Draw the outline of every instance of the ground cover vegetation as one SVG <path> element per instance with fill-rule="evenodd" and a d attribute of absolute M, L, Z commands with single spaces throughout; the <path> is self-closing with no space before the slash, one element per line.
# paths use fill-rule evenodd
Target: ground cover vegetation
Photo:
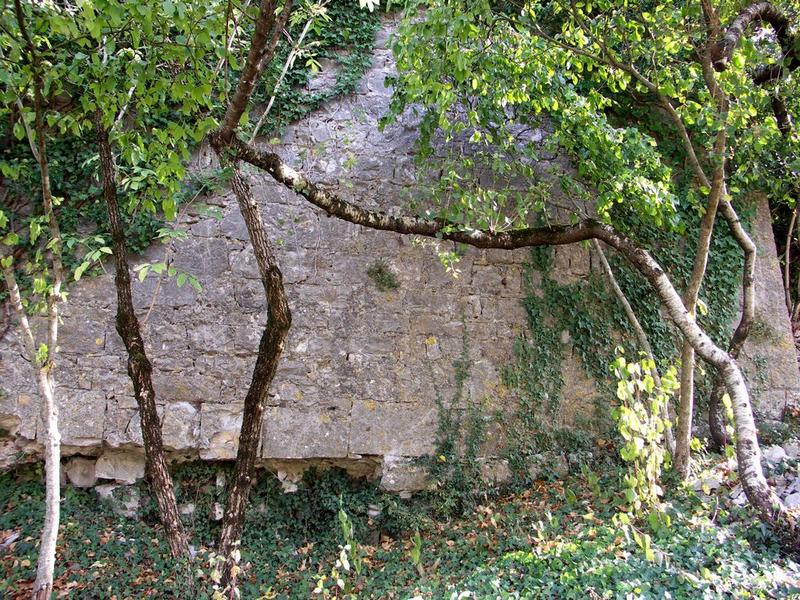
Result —
<path fill-rule="evenodd" d="M 422 494 L 408 501 L 379 491 L 373 484 L 355 480 L 338 471 L 309 474 L 294 494 L 284 494 L 276 477 L 263 472 L 254 486 L 245 524 L 241 563 L 247 566 L 239 587 L 243 598 L 312 598 L 322 576 L 330 598 L 356 598 L 562 598 L 776 598 L 798 593 L 797 567 L 783 556 L 774 538 L 751 520 L 748 509 L 726 504 L 722 498 L 683 491 L 671 496 L 664 512 L 670 517 L 669 527 L 651 528 L 647 521 L 618 526 L 613 519 L 625 502 L 616 470 L 605 465 L 558 480 L 547 476 L 526 488 L 480 499 L 465 516 L 445 516 L 436 496 Z M 107 505 L 97 506 L 94 491 L 70 489 L 65 496 L 55 575 L 57 591 L 68 598 L 211 598 L 211 558 L 220 525 L 208 519 L 208 511 L 224 494 L 215 485 L 217 466 L 185 466 L 174 471 L 178 501 L 195 505 L 194 515 L 182 517 L 197 554 L 193 560 L 176 561 L 170 555 L 152 498 L 147 500 L 138 519 L 120 517 Z M 36 529 L 42 517 L 42 490 L 38 474 L 21 471 L 2 475 L 0 529 L 1 541 L 18 532 L 19 537 L 4 546 L 1 564 L 3 597 L 26 599 L 37 554 L 35 539 L 26 533 Z M 342 507 L 354 525 L 349 572 L 338 566 L 349 590 L 346 594 L 330 576 L 345 544 L 339 517 Z M 637 542 L 634 533 L 651 536 L 649 556 Z M 363 557 L 361 573 L 355 574 L 353 554 Z"/>

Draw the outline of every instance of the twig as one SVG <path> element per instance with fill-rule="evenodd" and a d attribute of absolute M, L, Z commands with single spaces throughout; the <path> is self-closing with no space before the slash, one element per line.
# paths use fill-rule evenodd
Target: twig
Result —
<path fill-rule="evenodd" d="M 790 286 L 790 257 L 792 240 L 798 213 L 800 206 L 796 205 L 793 211 L 787 233 L 784 260 L 784 286 L 786 305 L 790 315 L 791 315 L 793 306 L 792 305 Z"/>
<path fill-rule="evenodd" d="M 256 125 L 250 139 L 250 143 L 254 142 L 257 136 L 259 130 L 265 119 L 269 113 L 274 103 L 281 85 L 299 53 L 300 47 L 310 28 L 313 22 L 313 16 L 306 23 L 297 41 L 293 46 L 285 62 L 279 77 L 276 83 L 269 101 L 264 111 Z"/>

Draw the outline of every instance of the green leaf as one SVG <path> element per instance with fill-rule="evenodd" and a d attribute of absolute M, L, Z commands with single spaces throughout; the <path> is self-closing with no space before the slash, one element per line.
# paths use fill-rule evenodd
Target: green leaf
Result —
<path fill-rule="evenodd" d="M 75 269 L 74 276 L 74 281 L 79 281 L 84 273 L 88 268 L 90 266 L 90 262 L 87 261 L 82 263 Z"/>

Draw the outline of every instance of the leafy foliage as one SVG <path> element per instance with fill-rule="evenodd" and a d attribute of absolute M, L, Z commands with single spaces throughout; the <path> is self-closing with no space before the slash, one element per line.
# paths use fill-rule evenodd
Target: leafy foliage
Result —
<path fill-rule="evenodd" d="M 246 15 L 229 15 L 230 5 L 216 0 L 202 4 L 172 1 L 119 3 L 106 1 L 85 3 L 75 12 L 55 4 L 35 5 L 22 3 L 31 33 L 47 67 L 44 77 L 50 173 L 66 253 L 65 264 L 77 279 L 96 264 L 108 242 L 105 207 L 100 197 L 98 164 L 94 130 L 97 117 L 112 131 L 112 142 L 119 151 L 117 161 L 120 201 L 129 219 L 125 233 L 131 251 L 140 252 L 157 238 L 167 222 L 175 219 L 179 206 L 197 191 L 187 168 L 192 150 L 216 124 L 246 52 L 256 6 L 248 7 Z M 303 61 L 295 61 L 277 95 L 274 107 L 260 131 L 268 136 L 334 97 L 353 91 L 371 60 L 371 51 L 379 19 L 376 13 L 365 11 L 354 1 L 333 3 L 326 11 L 327 19 L 314 19 Z M 28 259 L 27 272 L 37 271 L 35 257 L 50 240 L 37 234 L 41 209 L 39 173 L 28 146 L 25 125 L 33 121 L 30 97 L 31 66 L 26 62 L 12 4 L 6 4 L 0 16 L 4 34 L 0 35 L 0 52 L 13 67 L 3 72 L 5 86 L 0 94 L 0 133 L 7 142 L 0 149 L 0 169 L 10 202 L 2 212 L 6 228 L 14 233 L 13 243 Z M 318 67 L 317 58 L 329 58 L 339 71 L 333 87 L 312 93 L 303 88 Z M 276 59 L 263 80 L 255 101 L 268 101 L 283 63 Z M 290 50 L 289 43 L 280 43 L 278 58 L 286 58 Z M 296 12 L 298 17 L 306 15 L 314 3 L 304 3 Z"/>
<path fill-rule="evenodd" d="M 669 464 L 669 455 L 665 448 L 663 436 L 667 423 L 662 419 L 670 398 L 679 387 L 674 366 L 665 371 L 661 378 L 661 387 L 657 387 L 653 374 L 655 367 L 654 361 L 645 358 L 638 362 L 627 362 L 621 351 L 611 366 L 617 380 L 617 398 L 620 403 L 614 410 L 618 430 L 624 442 L 620 450 L 620 456 L 631 466 L 625 477 L 626 499 L 635 515 L 657 507 L 663 494 L 661 479 L 662 469 Z"/>
<path fill-rule="evenodd" d="M 385 262 L 381 261 L 376 261 L 368 267 L 367 274 L 374 283 L 377 289 L 382 292 L 392 291 L 398 289 L 400 285 L 396 277 Z"/>
<path fill-rule="evenodd" d="M 308 475 L 294 494 L 282 494 L 277 478 L 264 474 L 253 492 L 242 549 L 242 597 L 311 597 L 318 578 L 335 568 L 343 541 L 339 512 L 341 506 L 352 523 L 354 538 L 363 555 L 362 577 L 350 577 L 358 598 L 451 597 L 469 591 L 476 597 L 525 598 L 585 598 L 589 589 L 600 597 L 635 596 L 646 598 L 672 598 L 785 597 L 798 592 L 796 566 L 779 555 L 776 545 L 753 530 L 748 513 L 712 502 L 706 505 L 692 495 L 675 496 L 667 509 L 672 521 L 669 531 L 651 532 L 653 560 L 649 560 L 634 539 L 610 519 L 623 499 L 614 490 L 618 474 L 612 470 L 598 473 L 593 487 L 584 475 L 558 483 L 536 482 L 532 490 L 479 505 L 466 518 L 441 522 L 429 519 L 420 525 L 418 543 L 411 527 L 404 537 L 389 507 L 403 501 L 380 493 L 372 484 L 350 480 L 338 470 Z M 215 523 L 208 520 L 207 511 L 217 494 L 214 482 L 216 467 L 209 465 L 182 466 L 176 474 L 180 502 L 194 502 L 195 514 L 185 519 L 199 555 L 192 564 L 174 562 L 161 538 L 154 514 L 145 509 L 142 521 L 119 517 L 97 503 L 94 491 L 67 488 L 57 564 L 56 587 L 78 597 L 209 597 L 207 560 Z M 32 574 L 36 553 L 35 540 L 30 535 L 40 521 L 42 490 L 35 473 L 21 472 L 0 474 L 0 540 L 18 532 L 18 539 L 4 546 L 0 592 L 11 598 L 24 592 Z M 425 498 L 404 502 L 407 511 L 429 515 Z M 368 505 L 378 505 L 382 512 L 378 519 L 367 516 Z M 410 554 L 418 546 L 421 573 Z"/>
<path fill-rule="evenodd" d="M 564 285 L 554 281 L 552 248 L 532 249 L 530 262 L 526 267 L 524 279 L 526 294 L 523 304 L 528 316 L 526 331 L 516 339 L 514 349 L 515 361 L 504 370 L 504 382 L 519 399 L 519 407 L 510 420 L 506 453 L 516 477 L 526 480 L 529 460 L 543 451 L 556 450 L 560 452 L 588 448 L 587 435 L 581 435 L 580 428 L 597 431 L 603 436 L 610 427 L 609 411 L 601 396 L 609 396 L 608 367 L 613 356 L 613 339 L 617 332 L 627 331 L 627 323 L 621 309 L 609 294 L 601 278 L 594 273 L 587 279 Z M 576 423 L 577 428 L 561 426 L 559 418 L 564 384 L 562 369 L 564 359 L 564 332 L 569 332 L 569 339 L 587 373 L 601 385 L 600 400 L 594 415 L 586 415 L 584 422 Z"/>

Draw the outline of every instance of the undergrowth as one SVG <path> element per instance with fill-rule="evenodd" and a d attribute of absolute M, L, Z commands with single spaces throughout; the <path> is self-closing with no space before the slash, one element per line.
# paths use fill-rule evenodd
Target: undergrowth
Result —
<path fill-rule="evenodd" d="M 775 598 L 798 593 L 797 566 L 780 555 L 772 539 L 755 524 L 748 510 L 700 499 L 691 492 L 678 492 L 665 503 L 672 524 L 652 532 L 652 555 L 648 558 L 634 541 L 632 528 L 615 525 L 612 518 L 624 500 L 619 485 L 620 471 L 585 471 L 562 482 L 537 481 L 526 491 L 477 504 L 469 515 L 459 519 L 438 520 L 425 493 L 408 501 L 380 492 L 374 483 L 351 479 L 338 470 L 307 474 L 294 494 L 282 494 L 276 477 L 263 472 L 251 495 L 242 547 L 242 598 L 310 598 L 319 576 L 331 572 L 343 544 L 338 508 L 343 507 L 354 527 L 352 538 L 363 561 L 361 576 L 348 575 L 355 598 L 453 598 L 468 590 L 477 598 Z M 175 474 L 179 503 L 195 503 L 194 517 L 183 517 L 197 555 L 190 563 L 171 560 L 155 517 L 155 511 L 143 485 L 138 486 L 146 501 L 139 521 L 117 516 L 96 501 L 95 491 L 66 488 L 56 567 L 56 592 L 68 598 L 205 598 L 210 588 L 205 564 L 219 526 L 208 518 L 209 507 L 221 498 L 215 482 L 218 471 L 227 472 L 227 466 L 191 465 L 178 468 Z M 22 470 L 0 476 L 0 596 L 11 599 L 28 597 L 34 573 L 43 494 L 40 471 Z M 370 507 L 378 509 L 379 515 L 369 517 Z"/>

